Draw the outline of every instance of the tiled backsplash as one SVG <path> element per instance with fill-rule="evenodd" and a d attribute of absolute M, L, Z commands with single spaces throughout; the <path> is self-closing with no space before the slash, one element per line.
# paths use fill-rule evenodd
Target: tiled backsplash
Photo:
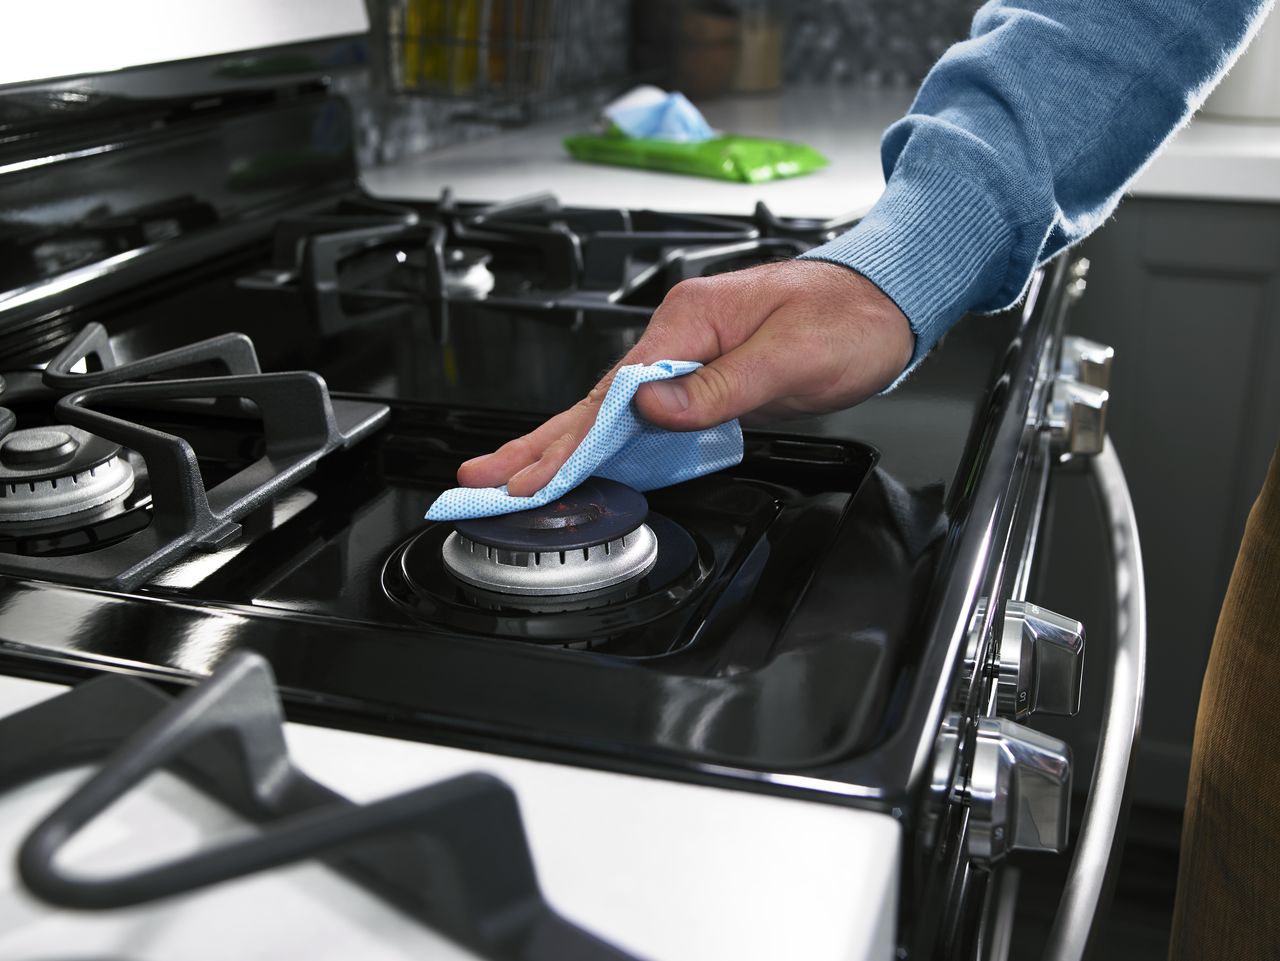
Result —
<path fill-rule="evenodd" d="M 836 82 L 875 87 L 916 86 L 947 47 L 968 35 L 970 20 L 980 4 L 975 0 L 807 0 L 803 3 L 786 4 L 789 15 L 784 44 L 784 71 L 788 82 Z"/>
<path fill-rule="evenodd" d="M 362 162 L 384 162 L 489 134 L 518 118 L 539 119 L 601 103 L 618 88 L 607 79 L 627 73 L 633 0 L 401 0 L 367 0 L 371 18 L 372 86 L 365 96 L 352 98 L 362 132 Z M 528 73 L 521 81 L 518 110 L 507 96 L 490 99 L 470 92 L 483 82 L 465 70 L 465 65 Z M 442 84 L 414 78 L 423 70 L 406 69 L 406 57 L 422 58 L 429 47 L 448 64 Z M 523 21 L 528 32 L 515 37 L 516 48 L 501 46 L 505 33 L 484 33 L 505 16 L 511 22 Z M 447 25 L 443 38 L 411 24 L 434 21 Z M 470 24 L 464 40 L 462 23 Z"/>
<path fill-rule="evenodd" d="M 775 2 L 784 19 L 783 70 L 786 83 L 841 83 L 874 88 L 915 86 L 946 47 L 965 36 L 979 0 L 806 0 L 802 3 Z M 386 61 L 390 51 L 384 28 L 397 4 L 432 0 L 368 0 L 373 26 L 373 80 L 369 89 L 351 91 L 361 133 L 361 159 L 365 164 L 382 163 L 460 141 L 491 134 L 498 127 L 467 115 L 466 105 L 391 91 L 392 70 Z M 633 23 L 649 10 L 669 13 L 678 0 L 556 0 L 583 5 L 593 25 L 590 35 L 578 36 L 569 28 L 558 65 L 562 87 L 573 92 L 539 104 L 531 116 L 542 117 L 602 102 L 617 86 L 602 86 L 598 79 L 606 64 L 616 73 L 624 72 Z M 463 0 L 434 0 L 443 4 Z"/>

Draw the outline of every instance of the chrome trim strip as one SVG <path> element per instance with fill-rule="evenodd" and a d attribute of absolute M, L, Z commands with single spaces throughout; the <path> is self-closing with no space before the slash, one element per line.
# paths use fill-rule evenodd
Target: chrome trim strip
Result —
<path fill-rule="evenodd" d="M 1121 465 L 1108 437 L 1102 452 L 1091 459 L 1091 472 L 1109 525 L 1109 545 L 1115 573 L 1115 646 L 1104 708 L 1102 732 L 1075 854 L 1043 961 L 1080 961 L 1087 957 L 1099 932 L 1100 911 L 1109 899 L 1121 845 L 1130 791 L 1130 779 L 1141 723 L 1146 651 L 1146 608 L 1143 563 L 1135 514 Z"/>
<path fill-rule="evenodd" d="M 0 165 L 0 177 L 56 163 L 88 157 L 109 152 L 117 149 L 122 145 L 118 143 L 112 143 L 53 155 L 31 158 Z"/>
<path fill-rule="evenodd" d="M 1014 583 L 1007 599 L 1019 601 L 1026 600 L 1040 534 L 1043 515 L 1045 511 L 1050 471 L 1054 461 L 1051 449 L 1051 437 L 1044 431 L 1039 439 L 1033 468 L 1037 473 L 1034 480 L 1035 487 L 1030 506 L 1032 513 L 1020 554 Z"/>
<path fill-rule="evenodd" d="M 1020 881 L 1020 872 L 1017 868 L 1005 867 L 996 874 L 988 893 L 988 901 L 985 924 L 980 934 L 975 956 L 980 961 L 1008 961 L 1010 955 Z"/>
<path fill-rule="evenodd" d="M 11 310 L 66 292 L 78 286 L 101 278 L 154 249 L 154 244 L 119 253 L 84 266 L 69 270 L 53 278 L 6 292 L 0 292 L 0 312 Z"/>

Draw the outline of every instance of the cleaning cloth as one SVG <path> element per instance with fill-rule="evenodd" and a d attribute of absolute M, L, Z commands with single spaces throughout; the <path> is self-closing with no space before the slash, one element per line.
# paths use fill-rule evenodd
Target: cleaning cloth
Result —
<path fill-rule="evenodd" d="M 701 113 L 682 93 L 665 91 L 649 85 L 642 85 L 607 105 L 603 111 L 603 116 L 628 137 L 687 143 L 703 142 L 713 138 L 716 134 Z"/>
<path fill-rule="evenodd" d="M 648 423 L 633 409 L 632 398 L 641 384 L 686 375 L 701 366 L 696 362 L 664 360 L 650 365 L 631 365 L 620 368 L 597 414 L 595 424 L 571 456 L 543 489 L 528 497 L 509 496 L 505 488 L 454 488 L 443 493 L 430 507 L 425 519 L 436 521 L 458 520 L 504 514 L 542 506 L 560 497 L 593 475 L 611 479 L 643 491 L 674 484 L 737 464 L 743 455 L 742 433 L 737 420 L 702 431 L 672 432 Z"/>
<path fill-rule="evenodd" d="M 598 130 L 568 136 L 562 141 L 570 155 L 579 161 L 626 166 L 747 183 L 759 183 L 806 174 L 826 167 L 829 161 L 814 148 L 800 143 L 716 132 L 685 95 L 644 84 L 605 106 Z"/>

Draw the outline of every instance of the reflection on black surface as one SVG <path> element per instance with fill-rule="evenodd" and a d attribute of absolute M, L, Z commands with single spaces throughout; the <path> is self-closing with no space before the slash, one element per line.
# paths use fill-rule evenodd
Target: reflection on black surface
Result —
<path fill-rule="evenodd" d="M 180 196 L 126 209 L 113 209 L 106 203 L 73 220 L 47 225 L 36 225 L 28 222 L 0 221 L 0 290 L 24 286 L 113 256 L 170 240 L 212 225 L 220 218 L 211 204 L 190 196 Z"/>

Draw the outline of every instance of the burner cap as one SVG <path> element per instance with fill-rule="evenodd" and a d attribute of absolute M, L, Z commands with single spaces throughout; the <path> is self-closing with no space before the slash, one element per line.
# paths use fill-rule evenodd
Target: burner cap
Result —
<path fill-rule="evenodd" d="M 637 529 L 647 517 L 648 504 L 643 494 L 621 483 L 604 478 L 592 477 L 561 498 L 541 507 L 509 514 L 460 521 L 454 526 L 458 533 L 469 540 L 487 547 L 516 551 L 566 551 L 587 548 L 617 539 Z"/>
<path fill-rule="evenodd" d="M 22 430 L 12 433 L 0 443 L 0 461 L 7 467 L 19 470 L 47 467 L 69 459 L 79 449 L 79 443 L 66 431 L 53 427 Z"/>
<path fill-rule="evenodd" d="M 516 513 L 459 522 L 442 547 L 443 560 L 450 573 L 466 583 L 492 591 L 530 596 L 552 596 L 596 591 L 627 582 L 651 570 L 657 558 L 658 540 L 646 524 L 647 502 L 642 494 L 620 483 L 601 478 L 591 478 L 564 497 L 538 508 Z"/>
<path fill-rule="evenodd" d="M 117 444 L 73 426 L 60 425 L 12 431 L 0 441 L 0 526 L 50 521 L 109 505 L 127 496 L 134 487 L 134 470 Z"/>

